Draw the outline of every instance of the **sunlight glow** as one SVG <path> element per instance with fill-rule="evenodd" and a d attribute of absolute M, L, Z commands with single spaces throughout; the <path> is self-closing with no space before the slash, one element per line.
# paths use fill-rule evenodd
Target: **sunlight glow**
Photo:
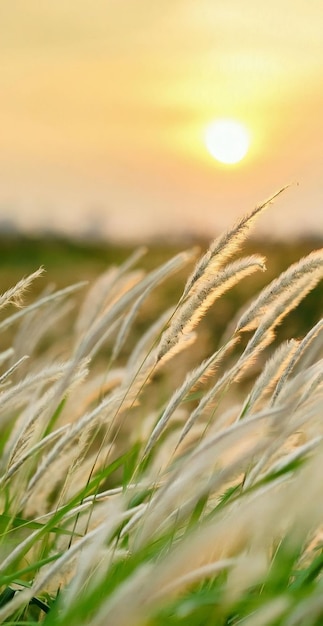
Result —
<path fill-rule="evenodd" d="M 245 126 L 237 121 L 229 119 L 219 119 L 208 125 L 205 131 L 205 144 L 211 156 L 218 161 L 225 164 L 235 164 L 242 160 L 247 154 L 250 144 L 250 136 Z"/>

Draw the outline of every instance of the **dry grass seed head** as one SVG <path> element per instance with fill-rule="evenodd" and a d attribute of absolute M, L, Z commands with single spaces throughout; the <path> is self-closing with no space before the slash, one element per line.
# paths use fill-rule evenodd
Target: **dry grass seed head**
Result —
<path fill-rule="evenodd" d="M 323 320 L 320 320 L 307 334 L 299 344 L 290 362 L 288 367 L 278 381 L 273 395 L 272 402 L 274 403 L 277 399 L 284 386 L 287 379 L 295 368 L 299 361 L 302 368 L 305 369 L 315 359 L 316 355 L 320 353 L 323 343 Z"/>
<path fill-rule="evenodd" d="M 269 199 L 257 207 L 238 221 L 234 227 L 223 235 L 213 241 L 205 254 L 201 258 L 196 265 L 188 279 L 183 292 L 182 300 L 186 298 L 191 290 L 195 287 L 199 280 L 209 274 L 213 274 L 219 270 L 234 253 L 238 250 L 250 231 L 254 223 L 255 219 L 262 211 L 268 207 L 270 203 L 280 195 L 287 187 L 283 187 Z"/>
<path fill-rule="evenodd" d="M 44 273 L 44 269 L 41 267 L 36 271 L 25 278 L 21 280 L 13 287 L 8 290 L 0 296 L 0 309 L 10 304 L 13 304 L 18 307 L 22 305 L 23 297 L 25 293 L 29 288 L 33 281 L 39 277 Z"/>
<path fill-rule="evenodd" d="M 169 328 L 165 331 L 161 339 L 157 355 L 157 361 L 161 360 L 167 352 L 176 346 L 183 334 L 190 334 L 207 311 L 212 306 L 214 301 L 245 277 L 260 269 L 265 271 L 265 259 L 259 255 L 254 255 L 239 260 L 228 265 L 220 272 L 212 277 L 205 278 L 205 280 L 200 281 L 198 287 L 186 301 L 179 307 L 171 321 Z"/>
<path fill-rule="evenodd" d="M 148 454 L 156 442 L 171 416 L 174 410 L 180 403 L 191 388 L 204 376 L 213 374 L 215 369 L 231 349 L 238 340 L 234 339 L 232 341 L 218 350 L 191 372 L 187 376 L 183 383 L 174 393 L 152 432 L 147 443 L 144 451 L 144 455 Z M 188 431 L 194 423 L 195 419 L 193 419 L 189 422 L 187 421 L 183 429 L 180 441 L 187 435 Z"/>
<path fill-rule="evenodd" d="M 282 379 L 282 378 L 289 369 L 291 363 L 293 362 L 295 354 L 299 345 L 299 341 L 291 340 L 285 342 L 277 348 L 272 356 L 267 361 L 261 373 L 255 382 L 251 391 L 246 400 L 242 409 L 240 417 L 244 417 L 250 412 L 255 412 L 264 401 L 272 391 L 277 384 L 277 381 Z"/>
<path fill-rule="evenodd" d="M 110 291 L 120 278 L 133 267 L 136 263 L 146 252 L 146 248 L 142 247 L 133 252 L 126 260 L 125 262 L 118 267 L 110 267 L 96 279 L 87 294 L 81 306 L 75 327 L 78 336 L 83 335 L 94 322 L 97 317 L 101 314 Z"/>
<path fill-rule="evenodd" d="M 250 307 L 244 313 L 236 325 L 236 332 L 252 330 L 256 328 L 264 316 L 268 316 L 270 310 L 276 306 L 276 302 L 281 300 L 283 309 L 285 302 L 288 303 L 289 295 L 293 293 L 297 294 L 299 286 L 304 287 L 302 298 L 311 291 L 322 278 L 323 274 L 323 248 L 312 252 L 308 255 L 292 265 L 276 279 L 269 284 L 252 303 Z M 295 307 L 301 300 L 295 300 Z M 307 282 L 309 289 L 304 288 Z M 289 312 L 289 308 L 284 316 Z"/>
<path fill-rule="evenodd" d="M 86 281 L 82 281 L 75 284 L 38 299 L 36 301 L 15 313 L 9 316 L 0 322 L 0 333 L 6 330 L 15 323 L 27 315 L 31 312 L 54 301 L 59 300 L 83 288 L 87 283 Z"/>

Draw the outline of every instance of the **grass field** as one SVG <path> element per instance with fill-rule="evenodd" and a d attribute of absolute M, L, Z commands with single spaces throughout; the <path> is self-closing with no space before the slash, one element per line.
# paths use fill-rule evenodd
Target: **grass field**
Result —
<path fill-rule="evenodd" d="M 43 266 L 46 272 L 42 280 L 31 285 L 31 297 L 40 293 L 45 283 L 53 284 L 58 288 L 63 288 L 79 280 L 93 281 L 111 265 L 120 265 L 134 252 L 135 246 L 100 242 L 74 241 L 57 237 L 43 238 L 22 236 L 0 237 L 0 289 L 4 292 L 24 276 Z M 244 250 L 246 254 L 252 254 L 260 250 L 268 260 L 266 274 L 257 275 L 247 284 L 237 285 L 223 296 L 207 319 L 204 328 L 215 337 L 221 333 L 238 308 L 255 294 L 261 288 L 290 265 L 314 249 L 322 246 L 322 241 L 311 239 L 286 242 L 287 243 L 253 239 L 245 242 Z M 309 326 L 313 324 L 317 316 L 317 310 L 323 309 L 323 290 L 318 286 L 309 295 L 299 308 L 292 312 L 288 322 L 288 326 L 281 329 L 281 336 L 285 338 L 298 333 L 304 333 Z M 137 321 L 139 332 L 152 320 L 162 305 L 166 306 L 172 304 L 180 295 L 187 271 L 181 270 L 169 281 L 161 286 L 159 290 L 145 307 Z M 147 246 L 146 253 L 142 256 L 141 265 L 145 270 L 151 270 L 186 248 L 186 245 L 157 243 Z M 201 240 L 193 242 L 203 253 L 207 248 L 208 242 Z"/>
<path fill-rule="evenodd" d="M 245 242 L 262 206 L 257 208 L 206 248 L 183 250 L 159 246 L 146 253 L 108 246 L 94 246 L 58 241 L 5 240 L 1 252 L 0 296 L 2 344 L 1 358 L 0 519 L 0 623 L 29 625 L 41 622 L 49 626 L 205 626 L 319 626 L 323 621 L 322 567 L 323 461 L 323 334 L 322 303 L 323 249 L 308 242 L 287 247 Z M 45 275 L 36 267 L 45 266 Z"/>

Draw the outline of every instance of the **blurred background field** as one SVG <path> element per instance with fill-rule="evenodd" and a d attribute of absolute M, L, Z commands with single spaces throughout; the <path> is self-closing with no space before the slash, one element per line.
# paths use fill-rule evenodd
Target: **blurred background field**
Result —
<path fill-rule="evenodd" d="M 49 284 L 61 288 L 83 280 L 88 281 L 89 285 L 103 272 L 113 265 L 119 265 L 128 258 L 136 248 L 132 245 L 120 245 L 102 241 L 73 239 L 54 237 L 40 238 L 16 234 L 9 237 L 3 237 L 0 242 L 0 288 L 2 292 L 9 288 L 24 276 L 43 266 L 45 270 L 43 277 L 35 281 L 26 299 L 30 300 Z M 254 296 L 260 289 L 283 271 L 292 263 L 322 245 L 319 239 L 296 240 L 286 243 L 252 239 L 244 245 L 242 254 L 261 253 L 267 258 L 267 271 L 263 273 L 259 272 L 252 277 L 243 281 L 218 300 L 202 322 L 201 333 L 205 341 L 216 345 L 229 323 L 242 305 Z M 138 336 L 157 316 L 163 310 L 178 301 L 188 273 L 187 268 L 161 285 L 154 292 L 143 306 L 135 326 L 135 335 Z M 278 331 L 279 339 L 301 336 L 316 322 L 323 307 L 323 286 L 318 285 L 289 317 Z M 157 267 L 181 250 L 195 246 L 203 252 L 209 243 L 205 239 L 200 241 L 176 243 L 161 243 L 148 245 L 137 266 L 149 270 Z"/>

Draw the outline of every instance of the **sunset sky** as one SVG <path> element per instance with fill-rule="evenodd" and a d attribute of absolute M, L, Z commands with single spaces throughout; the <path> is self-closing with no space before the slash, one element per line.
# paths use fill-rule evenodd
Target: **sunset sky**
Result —
<path fill-rule="evenodd" d="M 323 0 L 271 0 L 270 4 L 256 0 L 20 0 L 3 0 L 0 4 L 0 221 L 10 219 L 27 229 L 59 229 L 77 234 L 88 230 L 120 239 L 142 239 L 161 235 L 206 234 L 211 237 L 289 182 L 293 184 L 260 220 L 257 232 L 281 237 L 308 233 L 323 234 Z M 205 145 L 205 128 L 217 118 L 231 118 L 245 124 L 252 140 L 246 157 L 236 165 L 223 165 L 210 156 Z"/>

